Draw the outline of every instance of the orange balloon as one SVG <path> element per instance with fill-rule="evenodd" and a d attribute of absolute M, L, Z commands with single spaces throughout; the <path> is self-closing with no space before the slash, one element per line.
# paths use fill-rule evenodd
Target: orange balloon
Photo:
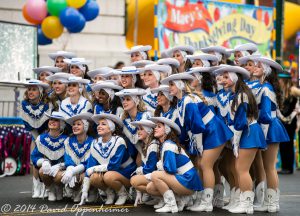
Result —
<path fill-rule="evenodd" d="M 260 7 L 258 10 L 257 8 L 256 15 L 258 21 L 262 21 L 263 13 L 262 9 Z"/>
<path fill-rule="evenodd" d="M 55 16 L 47 16 L 43 21 L 41 26 L 42 30 L 42 31 L 47 38 L 51 39 L 58 38 L 63 32 L 64 27 L 62 25 L 60 22 L 59 18 Z"/>
<path fill-rule="evenodd" d="M 28 15 L 26 11 L 26 4 L 25 4 L 22 9 L 22 12 L 23 16 L 27 22 L 31 23 L 32 24 L 37 25 L 41 23 L 42 21 L 43 20 L 39 21 L 35 20 Z"/>

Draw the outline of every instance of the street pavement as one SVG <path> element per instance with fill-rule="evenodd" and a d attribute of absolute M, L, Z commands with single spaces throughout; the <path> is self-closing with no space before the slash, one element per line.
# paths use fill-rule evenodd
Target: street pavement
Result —
<path fill-rule="evenodd" d="M 146 216 L 155 214 L 160 215 L 154 212 L 153 208 L 148 206 L 142 205 L 135 208 L 131 202 L 121 207 L 115 206 L 106 206 L 101 204 L 101 202 L 88 205 L 80 206 L 74 205 L 71 200 L 65 199 L 58 202 L 49 202 L 48 200 L 36 199 L 31 199 L 31 193 L 32 177 L 29 175 L 25 176 L 17 176 L 0 178 L 0 215 L 5 216 L 38 215 L 57 216 L 61 215 L 65 216 L 72 215 L 78 216 L 103 215 L 141 215 Z M 280 175 L 280 182 L 281 198 L 280 208 L 281 208 L 279 213 L 254 213 L 254 215 L 262 216 L 271 215 L 269 216 L 278 215 L 279 216 L 300 215 L 300 171 L 295 171 L 294 175 Z M 188 215 L 206 215 L 210 216 L 233 215 L 226 211 L 218 209 L 216 209 L 211 213 L 204 213 L 184 211 L 177 214 Z"/>

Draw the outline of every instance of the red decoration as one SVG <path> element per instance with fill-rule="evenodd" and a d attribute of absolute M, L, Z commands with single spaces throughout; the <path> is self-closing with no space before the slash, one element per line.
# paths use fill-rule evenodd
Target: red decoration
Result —
<path fill-rule="evenodd" d="M 268 26 L 269 25 L 269 21 L 270 21 L 268 12 L 265 12 L 264 19 L 265 25 Z"/>
<path fill-rule="evenodd" d="M 214 12 L 214 20 L 217 21 L 220 19 L 220 12 L 219 8 L 216 8 Z"/>

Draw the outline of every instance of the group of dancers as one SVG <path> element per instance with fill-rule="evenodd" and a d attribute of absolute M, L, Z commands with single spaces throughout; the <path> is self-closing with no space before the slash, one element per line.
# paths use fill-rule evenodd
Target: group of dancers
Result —
<path fill-rule="evenodd" d="M 148 53 L 152 46 L 135 46 L 125 53 L 131 57 L 131 65 L 118 68 L 103 67 L 93 70 L 88 69 L 89 60 L 78 58 L 72 52 L 59 51 L 48 55 L 54 62 L 54 66 L 45 66 L 32 69 L 39 79 L 24 82 L 27 89 L 19 109 L 27 130 L 31 131 L 33 138 L 31 158 L 33 165 L 33 198 L 47 197 L 51 201 L 60 200 L 64 197 L 71 197 L 75 203 L 95 202 L 102 198 L 106 204 L 124 205 L 129 198 L 133 199 L 135 206 L 139 204 L 153 205 L 157 212 L 201 211 L 210 212 L 215 208 L 223 208 L 232 213 L 244 213 L 251 214 L 255 211 L 278 212 L 280 192 L 278 186 L 278 178 L 275 166 L 280 142 L 286 142 L 290 139 L 278 116 L 279 108 L 281 104 L 281 94 L 277 77 L 283 70 L 280 64 L 267 57 L 260 55 L 255 44 L 245 43 L 230 49 L 219 46 L 206 47 L 196 54 L 192 46 L 176 46 L 161 53 L 162 58 L 155 62 L 150 60 Z M 229 202 L 224 201 L 224 182 L 230 186 Z"/>

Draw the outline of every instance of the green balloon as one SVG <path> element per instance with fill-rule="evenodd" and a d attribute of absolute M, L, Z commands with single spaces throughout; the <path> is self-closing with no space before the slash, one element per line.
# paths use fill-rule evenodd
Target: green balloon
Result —
<path fill-rule="evenodd" d="M 59 16 L 60 12 L 67 7 L 67 3 L 66 0 L 47 0 L 47 9 L 50 14 L 54 16 Z"/>

